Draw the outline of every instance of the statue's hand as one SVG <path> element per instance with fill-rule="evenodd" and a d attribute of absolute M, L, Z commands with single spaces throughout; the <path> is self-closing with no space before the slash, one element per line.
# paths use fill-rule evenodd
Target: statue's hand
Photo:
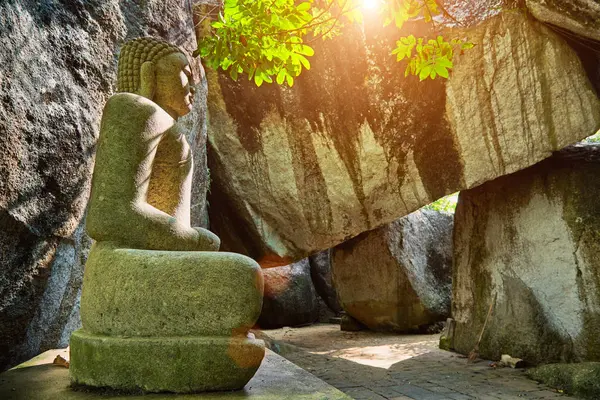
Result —
<path fill-rule="evenodd" d="M 203 228 L 197 227 L 192 228 L 198 232 L 198 251 L 218 251 L 220 247 L 220 238 L 215 234 L 210 231 Z"/>

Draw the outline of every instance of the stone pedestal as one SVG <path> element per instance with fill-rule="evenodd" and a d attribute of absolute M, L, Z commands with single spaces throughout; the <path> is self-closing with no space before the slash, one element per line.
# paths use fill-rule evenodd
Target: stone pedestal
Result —
<path fill-rule="evenodd" d="M 265 349 L 263 341 L 248 337 L 173 337 L 125 338 L 91 334 L 81 329 L 71 336 L 71 375 L 75 383 L 98 387 L 108 387 L 126 390 L 141 390 L 151 392 L 195 392 L 242 389 L 255 374 L 264 356 Z"/>
<path fill-rule="evenodd" d="M 191 392 L 242 389 L 257 371 L 264 356 L 264 342 L 249 336 L 248 332 L 258 318 L 262 305 L 263 278 L 259 265 L 249 258 L 238 254 L 210 252 L 183 252 L 125 249 L 101 242 L 94 245 L 87 261 L 81 305 L 83 328 L 71 336 L 71 379 L 73 383 L 131 391 L 187 393 Z"/>

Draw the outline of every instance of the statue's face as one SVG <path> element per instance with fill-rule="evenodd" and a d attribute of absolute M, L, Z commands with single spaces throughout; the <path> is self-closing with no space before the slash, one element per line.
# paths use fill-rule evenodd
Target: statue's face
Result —
<path fill-rule="evenodd" d="M 181 53 L 173 53 L 156 61 L 155 70 L 155 88 L 153 100 L 156 103 L 175 118 L 183 116 L 189 113 L 192 108 L 194 91 L 191 85 L 193 85 L 192 74 L 187 57 Z"/>

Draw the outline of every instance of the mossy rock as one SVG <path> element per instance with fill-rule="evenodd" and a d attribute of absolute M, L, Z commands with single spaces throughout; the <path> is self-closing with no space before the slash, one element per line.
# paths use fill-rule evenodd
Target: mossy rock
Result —
<path fill-rule="evenodd" d="M 587 363 L 561 364 L 550 364 L 541 366 L 531 370 L 528 373 L 531 378 L 568 394 L 588 399 L 600 399 L 600 362 L 589 362 Z"/>
<path fill-rule="evenodd" d="M 449 351 L 453 350 L 452 344 L 450 338 L 444 335 L 442 335 L 439 340 L 439 348 L 443 350 Z"/>

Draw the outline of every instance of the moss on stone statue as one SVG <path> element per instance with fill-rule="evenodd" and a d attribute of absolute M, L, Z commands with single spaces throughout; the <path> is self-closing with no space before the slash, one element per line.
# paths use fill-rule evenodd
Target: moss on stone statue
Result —
<path fill-rule="evenodd" d="M 70 370 L 71 380 L 74 385 L 84 385 L 102 388 L 110 388 L 131 392 L 166 392 L 184 393 L 221 390 L 239 390 L 254 376 L 261 363 L 265 352 L 263 341 L 242 336 L 230 337 L 173 337 L 119 338 L 92 334 L 80 329 L 71 336 L 71 360 Z"/>
<path fill-rule="evenodd" d="M 163 336 L 228 336 L 234 333 L 243 334 L 252 327 L 260 314 L 262 303 L 262 275 L 259 265 L 250 258 L 238 254 L 211 252 L 171 252 L 115 248 L 110 244 L 97 242 L 91 250 L 86 267 L 81 305 L 83 327 L 88 331 L 111 336 Z"/>
<path fill-rule="evenodd" d="M 589 363 L 561 364 L 549 364 L 533 369 L 528 372 L 529 376 L 533 379 L 542 382 L 551 387 L 565 392 L 565 393 L 588 399 L 596 399 L 600 398 L 600 362 L 591 362 Z"/>

